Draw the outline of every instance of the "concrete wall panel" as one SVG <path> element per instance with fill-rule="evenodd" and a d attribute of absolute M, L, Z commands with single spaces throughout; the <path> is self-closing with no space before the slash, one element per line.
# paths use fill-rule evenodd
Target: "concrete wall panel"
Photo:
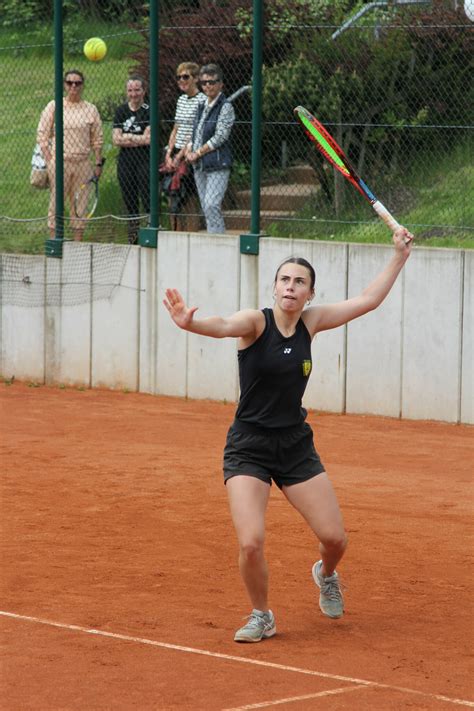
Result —
<path fill-rule="evenodd" d="M 177 327 L 172 321 L 165 307 L 162 303 L 166 288 L 176 288 L 182 295 L 186 303 L 189 303 L 188 275 L 189 271 L 189 236 L 181 234 L 160 232 L 158 248 L 157 290 L 157 300 L 156 313 L 158 338 L 157 345 L 157 356 L 155 364 L 155 392 L 166 395 L 173 395 L 183 397 L 187 395 L 188 366 L 187 341 L 191 336 Z"/>
<path fill-rule="evenodd" d="M 259 260 L 257 255 L 240 255 L 240 298 L 239 309 L 254 309 L 258 308 L 258 264 Z"/>
<path fill-rule="evenodd" d="M 467 423 L 474 424 L 474 375 L 473 371 L 474 367 L 474 251 L 466 251 L 464 257 L 464 288 L 463 311 L 462 368 L 461 394 L 460 405 L 460 418 L 462 422 Z"/>
<path fill-rule="evenodd" d="M 49 385 L 60 382 L 61 368 L 61 336 L 62 286 L 63 259 L 52 258 L 46 260 L 45 317 L 45 382 Z"/>
<path fill-rule="evenodd" d="M 414 250 L 405 274 L 405 288 L 403 318 L 402 417 L 416 419 L 433 419 L 457 422 L 459 406 L 461 352 L 461 279 L 462 255 L 460 251 L 436 249 Z"/>
<path fill-rule="evenodd" d="M 139 380 L 138 387 L 141 392 L 153 394 L 156 390 L 156 368 L 158 336 L 157 331 L 157 311 L 160 303 L 157 292 L 157 273 L 158 249 L 143 248 L 139 250 L 140 269 L 139 314 Z"/>
<path fill-rule="evenodd" d="M 401 325 L 403 302 L 403 285 L 404 273 L 402 272 L 386 299 L 377 310 L 349 323 L 347 329 L 347 370 L 346 407 L 348 412 L 357 413 L 370 413 L 395 417 L 400 416 L 401 406 L 401 346 L 402 336 Z M 348 289 L 350 297 L 360 294 L 364 289 L 388 263 L 393 254 L 393 248 L 381 246 L 349 245 L 349 278 Z M 405 267 L 410 270 L 410 262 Z"/>
<path fill-rule="evenodd" d="M 345 327 L 319 333 L 313 341 L 313 370 L 304 399 L 305 405 L 313 409 L 336 412 L 343 412 L 345 408 L 345 360 L 346 334 Z M 312 304 L 322 304 L 335 303 L 345 299 L 347 295 L 347 271 L 348 254 L 347 245 L 343 243 L 313 242 L 311 262 L 316 272 L 316 292 Z"/>
<path fill-rule="evenodd" d="M 14 376 L 18 379 L 45 382 L 44 353 L 45 345 L 44 341 L 45 335 L 44 309 L 46 270 L 46 258 L 42 256 L 16 255 L 2 255 L 1 272 L 2 276 L 1 293 L 1 318 L 0 322 L 1 362 L 1 375 L 6 378 Z"/>
<path fill-rule="evenodd" d="M 139 321 L 138 316 L 139 294 L 139 249 L 117 245 L 94 244 L 92 264 L 93 293 L 92 312 L 92 386 L 137 390 L 138 374 Z M 113 273 L 121 270 L 120 286 L 109 287 L 119 282 L 110 279 Z"/>
<path fill-rule="evenodd" d="M 387 262 L 390 254 L 386 247 L 261 238 L 259 256 L 240 255 L 238 236 L 160 233 L 158 250 L 118 245 L 65 243 L 63 260 L 27 255 L 1 255 L 1 375 L 40 382 L 93 385 L 188 397 L 236 400 L 238 396 L 238 369 L 235 339 L 211 339 L 181 332 L 172 322 L 162 303 L 166 286 L 179 288 L 188 304 L 200 306 L 197 316 L 228 315 L 240 309 L 273 306 L 272 287 L 277 266 L 291 254 L 306 257 L 317 270 L 315 303 L 333 303 L 360 292 Z M 329 411 L 366 412 L 412 418 L 474 423 L 473 363 L 474 253 L 440 249 L 416 249 L 385 303 L 376 311 L 344 327 L 321 333 L 313 344 L 313 371 L 304 400 L 306 407 Z"/>
<path fill-rule="evenodd" d="M 189 305 L 199 306 L 197 319 L 215 315 L 227 316 L 239 310 L 240 288 L 240 261 L 239 242 L 238 237 L 210 235 L 190 235 Z M 237 365 L 237 339 L 214 339 L 190 334 L 188 338 L 188 397 L 236 400 L 238 396 Z"/>
<path fill-rule="evenodd" d="M 91 324 L 92 244 L 74 242 L 64 244 L 62 264 L 62 306 L 59 316 L 59 335 L 60 361 L 55 380 L 67 385 L 81 385 L 89 387 L 91 383 Z"/>

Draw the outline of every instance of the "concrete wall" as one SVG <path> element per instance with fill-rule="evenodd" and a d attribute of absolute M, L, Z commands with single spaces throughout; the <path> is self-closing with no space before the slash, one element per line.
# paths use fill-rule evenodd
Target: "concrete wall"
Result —
<path fill-rule="evenodd" d="M 0 315 L 1 357 L 0 370 L 3 376 L 40 382 L 114 388 L 158 394 L 232 400 L 238 399 L 238 373 L 235 342 L 231 339 L 216 340 L 185 333 L 175 327 L 162 303 L 165 287 L 177 287 L 189 304 L 199 306 L 199 316 L 231 314 L 240 308 L 259 308 L 272 304 L 272 283 L 280 261 L 293 254 L 306 257 L 317 268 L 316 301 L 323 303 L 339 301 L 359 293 L 390 259 L 391 247 L 261 238 L 259 257 L 239 254 L 239 237 L 160 232 L 158 250 L 116 245 L 65 243 L 63 260 L 28 256 L 2 255 L 2 305 Z M 313 345 L 313 372 L 305 397 L 305 406 L 321 410 L 474 423 L 473 335 L 474 253 L 456 250 L 415 248 L 408 264 L 381 308 L 339 329 L 319 334 Z"/>

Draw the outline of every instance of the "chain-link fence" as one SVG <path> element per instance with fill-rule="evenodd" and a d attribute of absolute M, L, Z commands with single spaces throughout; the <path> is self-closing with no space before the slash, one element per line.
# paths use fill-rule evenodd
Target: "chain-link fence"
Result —
<path fill-rule="evenodd" d="M 293 107 L 303 104 L 322 121 L 350 157 L 357 170 L 397 218 L 416 232 L 419 244 L 474 246 L 473 69 L 474 0 L 407 0 L 364 4 L 344 0 L 266 0 L 264 4 L 260 186 L 253 180 L 253 190 L 260 190 L 260 226 L 265 234 L 314 239 L 384 241 L 388 232 L 359 194 L 318 155 L 293 117 Z M 159 85 L 160 226 L 170 229 L 249 232 L 252 200 L 253 13 L 251 0 L 160 2 Z M 69 0 L 63 4 L 64 132 L 65 238 L 132 243 L 139 227 L 147 225 L 150 199 L 148 95 L 150 40 L 148 7 L 125 0 Z M 45 0 L 6 0 L 0 21 L 0 127 L 3 170 L 0 176 L 0 251 L 43 252 L 45 239 L 58 233 L 55 201 L 54 39 L 52 6 Z M 38 141 L 48 165 L 49 185 L 43 190 L 31 185 L 31 158 Z M 82 49 L 90 37 L 101 37 L 108 51 L 100 61 L 87 60 Z M 80 190 L 92 177 L 98 177 L 99 195 L 94 213 L 95 182 Z M 221 87 L 227 97 L 234 95 L 230 106 L 219 99 Z"/>

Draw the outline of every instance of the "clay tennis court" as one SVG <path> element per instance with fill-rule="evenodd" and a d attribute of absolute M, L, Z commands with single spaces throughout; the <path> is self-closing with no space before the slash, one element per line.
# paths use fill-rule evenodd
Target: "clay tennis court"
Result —
<path fill-rule="evenodd" d="M 231 638 L 250 609 L 237 571 L 237 550 L 221 476 L 221 451 L 235 405 L 117 392 L 37 387 L 0 383 L 2 414 L 2 594 L 0 622 L 3 642 L 1 684 L 2 711 L 174 710 L 285 709 L 377 710 L 473 708 L 471 567 L 473 551 L 472 494 L 473 428 L 440 423 L 309 413 L 318 448 L 338 493 L 351 543 L 340 570 L 345 585 L 346 613 L 339 621 L 321 616 L 310 569 L 318 554 L 311 533 L 274 486 L 268 513 L 267 551 L 271 577 L 271 605 L 277 617 L 278 636 L 255 645 L 237 645 Z"/>

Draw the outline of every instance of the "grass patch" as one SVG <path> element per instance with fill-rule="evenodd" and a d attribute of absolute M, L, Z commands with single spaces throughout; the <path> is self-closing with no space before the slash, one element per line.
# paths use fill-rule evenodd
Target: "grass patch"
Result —
<path fill-rule="evenodd" d="M 141 33 L 126 23 L 108 23 L 103 21 L 91 20 L 77 12 L 72 22 L 64 24 L 63 43 L 65 58 L 65 62 L 83 58 L 83 46 L 87 39 L 94 37 L 101 37 L 107 44 L 107 59 L 113 59 L 126 60 L 131 48 L 140 41 Z M 53 45 L 54 28 L 50 23 L 34 23 L 24 27 L 19 24 L 13 27 L 0 27 L 0 49 L 8 52 L 8 56 L 17 59 L 25 59 L 52 58 L 54 50 Z"/>
<path fill-rule="evenodd" d="M 0 65 L 0 84 L 6 88 L 7 97 L 0 106 L 0 127 L 11 127 L 11 106 L 15 105 L 15 116 L 21 117 L 21 123 L 10 130 L 3 128 L 0 133 L 4 148 L 4 168 L 0 174 L 0 193 L 2 197 L 1 213 L 10 217 L 37 217 L 46 215 L 49 196 L 48 191 L 40 191 L 29 185 L 31 155 L 35 144 L 37 126 L 41 112 L 54 95 L 53 65 L 51 58 L 37 57 L 34 62 L 28 62 L 28 71 L 18 71 L 15 60 L 10 59 Z M 116 105 L 124 99 L 124 86 L 130 62 L 122 59 L 108 59 L 102 63 L 92 63 L 78 57 L 73 67 L 84 72 L 86 79 L 84 98 L 100 107 L 103 102 Z M 104 126 L 104 154 L 108 159 L 102 182 L 104 197 L 109 193 L 107 186 L 113 182 L 114 186 L 112 193 L 116 194 L 115 159 L 118 150 L 112 146 L 112 116 L 101 111 Z M 119 215 L 124 209 L 117 211 L 117 202 L 113 200 L 103 203 L 103 209 L 112 208 Z M 15 82 L 8 81 L 8 76 L 15 76 Z"/>
<path fill-rule="evenodd" d="M 5 251 L 12 249 L 30 252 L 42 251 L 47 234 L 46 219 L 49 200 L 49 190 L 40 191 L 30 186 L 29 181 L 31 157 L 36 140 L 36 131 L 41 112 L 49 101 L 54 98 L 54 62 L 53 29 L 51 24 L 37 24 L 0 28 L 0 83 L 4 97 L 0 107 L 0 140 L 2 144 L 3 169 L 0 174 L 1 216 L 12 218 L 16 221 L 0 220 L 0 250 Z M 140 42 L 140 33 L 125 24 L 91 21 L 78 14 L 64 29 L 64 71 L 73 68 L 85 73 L 86 81 L 83 98 L 97 105 L 101 113 L 104 127 L 104 155 L 108 158 L 101 184 L 101 197 L 98 214 L 122 215 L 124 210 L 115 172 L 115 158 L 118 150 L 112 146 L 113 108 L 125 99 L 125 81 L 133 65 L 128 53 Z M 100 36 L 106 41 L 108 50 L 103 62 L 91 62 L 84 57 L 83 43 L 92 36 Z"/>

